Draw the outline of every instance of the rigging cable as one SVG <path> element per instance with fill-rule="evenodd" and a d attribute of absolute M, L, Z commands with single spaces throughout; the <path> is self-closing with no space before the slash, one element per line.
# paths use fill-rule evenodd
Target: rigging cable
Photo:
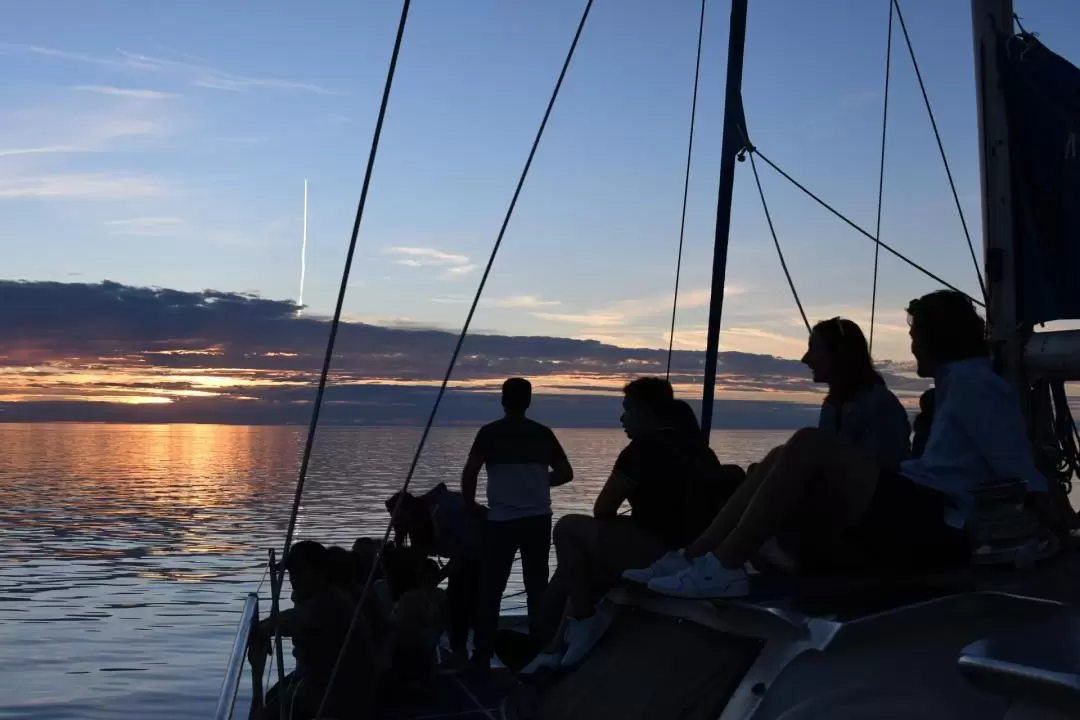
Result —
<path fill-rule="evenodd" d="M 974 298 L 902 254 L 874 236 L 838 211 L 792 177 L 769 159 L 755 147 L 748 147 L 746 151 L 755 154 L 773 169 L 800 190 L 839 219 L 892 255 L 918 271 L 949 289 L 960 293 L 980 307 L 986 307 L 984 302 Z"/>
<path fill-rule="evenodd" d="M 745 129 L 740 127 L 739 129 L 743 136 L 745 147 L 738 157 L 742 160 L 745 154 L 749 154 L 749 159 L 767 222 L 782 268 L 800 314 L 808 333 L 813 332 L 797 291 L 780 245 L 778 239 L 767 203 L 754 158 L 753 146 L 749 143 Z"/>
<path fill-rule="evenodd" d="M 891 48 L 893 32 L 893 19 L 894 13 L 893 0 L 888 0 L 889 8 L 885 69 L 884 96 L 879 171 L 879 180 L 875 236 L 880 239 L 883 204 L 883 190 L 884 184 L 889 94 L 891 70 Z M 880 245 L 875 244 L 871 310 L 868 348 L 872 356 L 876 311 L 880 250 Z"/>
<path fill-rule="evenodd" d="M 978 279 L 980 289 L 985 300 L 987 295 L 982 273 L 979 267 L 979 263 L 953 178 L 936 121 L 911 40 L 900 7 L 899 0 L 892 0 L 893 5 L 911 58 L 916 76 L 933 131 L 949 184 Z"/>
<path fill-rule="evenodd" d="M 670 380 L 671 371 L 680 279 L 686 220 L 691 165 L 698 94 L 705 16 L 706 0 L 701 0 L 691 111 L 690 118 L 688 146 L 684 182 L 675 281 L 672 313 L 665 379 Z"/>
<path fill-rule="evenodd" d="M 587 0 L 575 33 L 506 212 L 457 341 L 405 478 L 400 489 L 403 494 L 408 490 L 427 439 L 433 426 L 438 409 L 445 394 L 455 365 L 511 219 L 518 200 L 570 65 L 594 0 Z M 378 563 L 374 563 L 368 574 L 350 624 L 337 657 L 315 716 L 315 720 L 322 717 L 344 659 L 354 635 L 366 600 L 370 593 Z M 396 503 L 393 509 L 378 554 L 380 558 L 388 540 L 394 523 L 403 503 Z M 398 39 L 404 27 L 404 13 Z"/>
<path fill-rule="evenodd" d="M 375 161 L 408 15 L 411 0 L 403 0 L 402 10 L 383 90 L 359 199 L 326 348 L 317 391 L 300 466 L 299 475 L 288 525 L 282 555 L 282 563 L 286 562 L 291 543 L 294 535 L 325 391 L 348 284 L 349 277 L 371 181 Z"/>

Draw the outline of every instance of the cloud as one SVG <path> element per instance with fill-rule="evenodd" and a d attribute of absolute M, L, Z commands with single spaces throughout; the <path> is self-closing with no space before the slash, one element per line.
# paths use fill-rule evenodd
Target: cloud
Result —
<path fill-rule="evenodd" d="M 488 307 L 524 309 L 559 306 L 562 302 L 555 300 L 546 300 L 534 295 L 521 295 L 499 298 L 481 298 L 480 305 Z M 469 304 L 473 298 L 457 295 L 442 295 L 432 298 L 431 302 L 439 304 Z"/>
<path fill-rule="evenodd" d="M 398 257 L 393 262 L 399 265 L 416 268 L 425 267 L 440 267 L 444 268 L 440 278 L 446 280 L 451 280 L 463 278 L 476 270 L 478 266 L 470 262 L 469 257 L 461 254 L 445 252 L 434 248 L 416 247 L 392 247 L 384 250 L 385 254 Z"/>
<path fill-rule="evenodd" d="M 0 177 L 0 198 L 62 198 L 89 199 L 118 199 L 153 196 L 163 194 L 163 187 L 158 180 L 145 176 L 131 176 L 103 173 L 59 173 L 48 175 Z"/>
<path fill-rule="evenodd" d="M 74 87 L 78 91 L 143 100 L 161 100 L 176 97 L 174 93 L 163 92 L 154 90 L 123 88 L 112 86 L 88 85 L 83 85 Z"/>
<path fill-rule="evenodd" d="M 22 51 L 40 56 L 94 65 L 122 71 L 175 76 L 194 87 L 235 92 L 243 92 L 256 89 L 264 89 L 305 92 L 323 95 L 337 94 L 331 90 L 316 84 L 284 79 L 242 75 L 224 71 L 189 59 L 175 60 L 118 50 L 116 55 L 101 56 L 33 45 L 8 45 L 4 48 Z"/>
<path fill-rule="evenodd" d="M 491 300 L 491 305 L 495 307 L 512 308 L 533 308 L 555 306 L 561 305 L 561 301 L 551 300 L 545 300 L 533 295 L 520 295 L 503 298 L 499 298 Z"/>
<path fill-rule="evenodd" d="M 214 291 L 193 292 L 128 286 L 110 282 L 100 284 L 0 281 L 0 410 L 4 419 L 102 419 L 246 422 L 303 422 L 324 351 L 328 323 L 323 317 L 297 316 L 295 304 L 246 294 Z M 533 377 L 539 394 L 560 396 L 560 423 L 584 423 L 584 408 L 605 408 L 608 425 L 615 421 L 619 388 L 631 377 L 665 372 L 666 350 L 623 348 L 592 341 L 561 338 L 474 335 L 467 338 L 453 377 L 461 412 L 446 419 L 456 422 L 481 407 L 489 414 L 497 404 L 488 397 L 508 375 Z M 421 422 L 456 341 L 456 333 L 415 327 L 393 328 L 348 321 L 340 327 L 328 400 L 330 422 Z M 755 423 L 786 423 L 783 407 L 803 412 L 783 399 L 817 404 L 820 395 L 797 360 L 726 351 L 719 358 L 720 397 L 735 403 L 724 423 L 752 422 L 737 414 L 758 407 Z M 675 351 L 671 378 L 680 392 L 692 398 L 699 390 L 704 358 L 701 352 Z M 904 367 L 884 365 L 883 370 L 892 388 L 910 391 L 923 387 Z"/>
<path fill-rule="evenodd" d="M 104 224 L 113 234 L 144 236 L 157 236 L 168 232 L 181 224 L 181 219 L 173 217 L 143 217 L 108 221 Z"/>
<path fill-rule="evenodd" d="M 435 266 L 466 266 L 469 262 L 469 258 L 464 255 L 446 252 L 431 248 L 399 247 L 392 247 L 385 250 L 385 254 L 400 256 L 400 259 L 393 261 L 397 264 L 412 267 Z"/>
<path fill-rule="evenodd" d="M 600 328 L 626 326 L 636 321 L 651 318 L 670 317 L 674 299 L 674 294 L 663 294 L 614 302 L 595 309 L 581 312 L 537 312 L 532 314 L 537 318 L 556 322 Z M 679 298 L 679 307 L 683 309 L 703 307 L 708 305 L 710 294 L 708 287 L 681 292 Z"/>

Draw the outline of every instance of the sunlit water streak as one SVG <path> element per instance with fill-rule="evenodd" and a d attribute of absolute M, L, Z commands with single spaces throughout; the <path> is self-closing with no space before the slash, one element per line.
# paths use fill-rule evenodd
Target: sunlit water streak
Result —
<path fill-rule="evenodd" d="M 268 547 L 280 547 L 288 518 L 303 435 L 302 429 L 269 427 L 58 425 L 0 425 L 0 660 L 0 718 L 66 719 L 83 718 L 194 718 L 211 716 L 244 594 L 260 585 Z M 357 536 L 381 534 L 387 519 L 382 501 L 400 485 L 419 436 L 417 429 L 325 429 L 319 432 L 296 536 L 349 546 Z M 575 468 L 576 482 L 553 492 L 556 514 L 587 510 L 625 440 L 621 432 L 606 430 L 557 431 Z M 455 485 L 474 431 L 441 428 L 433 433 L 416 474 L 415 485 L 421 491 L 442 480 Z M 746 465 L 788 435 L 781 432 L 720 432 L 713 443 L 723 460 Z M 507 593 L 521 589 L 516 572 Z"/>

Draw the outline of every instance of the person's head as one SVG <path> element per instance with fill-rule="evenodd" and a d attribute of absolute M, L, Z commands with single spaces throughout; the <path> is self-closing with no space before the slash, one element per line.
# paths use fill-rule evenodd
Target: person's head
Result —
<path fill-rule="evenodd" d="M 866 338 L 858 324 L 845 318 L 836 317 L 816 323 L 810 334 L 807 351 L 801 361 L 811 369 L 814 382 L 828 384 L 830 400 L 836 402 L 844 402 L 871 386 L 885 383 L 879 373 L 875 371 Z"/>
<path fill-rule="evenodd" d="M 697 416 L 690 404 L 683 400 L 675 399 L 668 404 L 664 412 L 664 424 L 672 428 L 681 435 L 692 437 L 700 436 L 701 431 Z"/>
<path fill-rule="evenodd" d="M 940 290 L 910 301 L 907 310 L 910 332 L 912 353 L 917 363 L 917 374 L 922 377 L 933 377 L 945 364 L 977 357 L 986 357 L 988 353 L 985 322 L 976 311 L 972 301 L 965 295 L 957 291 Z"/>
<path fill-rule="evenodd" d="M 623 412 L 621 418 L 622 425 L 628 437 L 632 439 L 662 426 L 667 419 L 666 415 L 674 399 L 672 386 L 669 381 L 656 377 L 643 377 L 628 383 L 624 388 Z"/>
<path fill-rule="evenodd" d="M 300 541 L 290 547 L 284 562 L 293 590 L 292 594 L 294 602 L 301 602 L 318 593 L 329 581 L 331 559 L 327 549 L 320 543 L 313 541 Z"/>
<path fill-rule="evenodd" d="M 531 383 L 523 378 L 510 378 L 503 383 L 502 390 L 502 397 L 501 401 L 505 412 L 509 415 L 524 415 L 531 403 L 532 389 Z"/>
<path fill-rule="evenodd" d="M 408 536 L 413 544 L 421 546 L 426 550 L 434 541 L 434 525 L 427 504 L 423 499 L 413 495 L 407 491 L 398 491 L 385 501 L 386 510 L 394 517 L 394 529 L 399 533 Z M 395 509 L 400 503 L 401 507 L 395 513 Z"/>
<path fill-rule="evenodd" d="M 352 553 L 344 548 L 336 546 L 327 547 L 327 577 L 330 582 L 343 588 L 350 588 L 357 580 L 357 557 Z"/>

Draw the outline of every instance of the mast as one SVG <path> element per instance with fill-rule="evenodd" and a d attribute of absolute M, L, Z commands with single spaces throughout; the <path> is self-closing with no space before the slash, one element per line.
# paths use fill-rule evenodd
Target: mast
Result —
<path fill-rule="evenodd" d="M 1028 394 L 1023 361 L 1026 335 L 1019 323 L 1016 263 L 1016 241 L 1013 222 L 1008 127 L 1004 92 L 999 78 L 997 58 L 997 32 L 1011 32 L 1013 25 L 1013 0 L 972 0 L 972 14 L 982 198 L 982 225 L 987 298 L 987 317 L 989 340 L 996 367 L 1015 389 L 1027 416 Z"/>
<path fill-rule="evenodd" d="M 732 196 L 736 156 L 744 147 L 744 122 L 741 91 L 748 0 L 732 0 L 729 32 L 723 134 L 714 244 L 713 265 L 701 418 L 702 430 L 707 442 L 712 425 L 719 340 L 721 324 L 730 228 Z"/>
<path fill-rule="evenodd" d="M 303 295 L 306 272 L 306 256 L 307 236 L 308 214 L 308 182 L 306 178 L 304 180 L 303 205 L 302 238 L 300 280 L 299 291 L 297 303 L 297 316 L 301 315 L 303 308 Z"/>

